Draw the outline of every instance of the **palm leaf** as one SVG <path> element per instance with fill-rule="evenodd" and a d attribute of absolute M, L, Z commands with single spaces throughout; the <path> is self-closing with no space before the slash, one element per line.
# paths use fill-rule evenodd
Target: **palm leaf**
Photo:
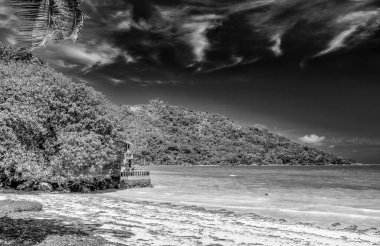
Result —
<path fill-rule="evenodd" d="M 78 0 L 10 0 L 10 6 L 16 9 L 16 15 L 19 19 L 20 23 L 19 32 L 19 42 L 24 46 L 33 49 L 43 46 L 49 41 L 56 43 L 66 39 L 76 40 L 83 25 L 83 15 L 79 8 Z"/>

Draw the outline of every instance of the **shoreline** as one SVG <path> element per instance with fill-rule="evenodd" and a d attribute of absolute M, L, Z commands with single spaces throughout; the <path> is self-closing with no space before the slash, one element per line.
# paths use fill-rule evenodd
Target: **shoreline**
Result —
<path fill-rule="evenodd" d="M 331 166 L 335 167 L 344 166 L 344 167 L 351 166 L 380 166 L 380 164 L 368 164 L 357 163 L 353 164 L 274 164 L 262 165 L 258 164 L 250 165 L 149 165 L 145 166 L 146 168 L 153 167 L 312 167 Z"/>
<path fill-rule="evenodd" d="M 375 245 L 380 242 L 380 228 L 359 229 L 354 226 L 342 228 L 338 225 L 323 228 L 306 223 L 290 223 L 282 219 L 276 219 L 257 215 L 252 213 L 248 214 L 241 214 L 224 209 L 207 209 L 199 206 L 143 201 L 130 201 L 114 198 L 97 196 L 93 194 L 25 193 L 4 193 L 0 190 L 0 199 L 27 200 L 43 203 L 43 212 L 29 214 L 36 219 L 54 219 L 62 220 L 66 224 L 74 224 L 89 228 L 98 236 L 116 245 L 161 245 L 171 241 L 175 245 L 215 244 L 224 245 L 254 244 L 269 245 L 360 245 Z"/>

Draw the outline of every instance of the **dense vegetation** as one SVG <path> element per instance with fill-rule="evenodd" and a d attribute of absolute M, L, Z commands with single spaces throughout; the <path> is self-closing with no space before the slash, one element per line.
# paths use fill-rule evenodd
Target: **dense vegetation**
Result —
<path fill-rule="evenodd" d="M 193 111 L 179 107 L 169 106 L 158 100 L 154 100 L 148 105 L 118 107 L 109 102 L 102 94 L 83 84 L 75 83 L 68 78 L 54 71 L 43 62 L 26 51 L 0 46 L 0 182 L 1 186 L 18 187 L 22 189 L 48 189 L 51 184 L 55 189 L 78 190 L 109 188 L 110 174 L 120 160 L 120 153 L 124 150 L 122 142 L 128 140 L 134 143 L 135 151 L 149 163 L 159 165 L 171 165 L 176 164 L 203 165 L 302 164 L 313 164 L 330 163 L 334 164 L 351 163 L 346 160 L 318 150 L 297 144 L 283 137 L 277 136 L 267 131 L 253 127 L 242 127 L 220 115 Z"/>
<path fill-rule="evenodd" d="M 123 129 L 118 126 L 116 116 L 112 114 L 115 106 L 108 102 L 104 96 L 91 88 L 81 84 L 77 84 L 60 74 L 55 72 L 40 60 L 34 57 L 28 52 L 0 46 L 0 182 L 10 187 L 37 188 L 40 182 L 47 182 L 58 188 L 74 190 L 83 189 L 82 183 L 89 183 L 100 182 L 100 186 L 105 186 L 104 180 L 97 180 L 93 177 L 106 177 L 112 170 L 117 160 L 121 147 L 118 140 L 122 138 Z"/>
<path fill-rule="evenodd" d="M 292 164 L 343 164 L 353 162 L 340 157 L 335 156 L 313 148 L 295 143 L 284 137 L 275 135 L 265 129 L 241 126 L 220 115 L 211 113 L 197 112 L 180 107 L 167 105 L 159 100 L 152 100 L 149 105 L 131 106 L 122 106 L 122 123 L 126 128 L 127 136 L 135 145 L 136 151 L 150 163 L 158 165 L 174 165 L 178 164 L 199 165 L 245 165 Z"/>

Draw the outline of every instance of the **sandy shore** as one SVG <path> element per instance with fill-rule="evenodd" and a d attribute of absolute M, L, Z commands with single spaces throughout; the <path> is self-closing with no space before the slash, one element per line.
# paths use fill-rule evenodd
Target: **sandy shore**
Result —
<path fill-rule="evenodd" d="M 224 210 L 212 211 L 199 207 L 157 203 L 119 200 L 93 195 L 65 194 L 12 194 L 0 193 L 0 200 L 6 199 L 38 201 L 43 204 L 43 211 L 31 215 L 36 219 L 54 219 L 62 221 L 67 224 L 79 224 L 110 242 L 110 245 L 116 244 L 129 245 L 266 245 L 270 246 L 277 245 L 319 245 L 340 245 L 349 246 L 380 245 L 380 228 L 370 228 L 363 230 L 358 230 L 354 227 L 342 228 L 338 226 L 329 228 L 322 228 L 306 224 L 290 224 L 285 221 L 261 217 L 253 214 L 238 214 Z"/>

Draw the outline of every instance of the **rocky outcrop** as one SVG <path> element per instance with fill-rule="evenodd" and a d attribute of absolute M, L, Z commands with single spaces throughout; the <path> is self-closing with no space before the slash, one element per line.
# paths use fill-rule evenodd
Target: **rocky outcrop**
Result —
<path fill-rule="evenodd" d="M 36 185 L 38 191 L 49 192 L 53 190 L 53 188 L 51 184 L 44 182 L 39 183 L 37 186 Z"/>

